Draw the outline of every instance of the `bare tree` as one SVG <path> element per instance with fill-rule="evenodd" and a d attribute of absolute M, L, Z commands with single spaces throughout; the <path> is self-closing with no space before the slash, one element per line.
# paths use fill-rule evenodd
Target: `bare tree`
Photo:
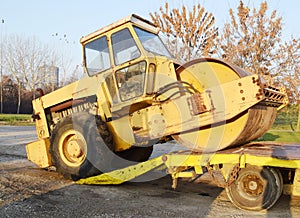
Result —
<path fill-rule="evenodd" d="M 296 39 L 292 37 L 291 40 L 280 45 L 279 54 L 280 59 L 276 60 L 275 60 L 280 67 L 278 69 L 277 74 L 278 82 L 283 83 L 288 90 L 289 92 L 290 102 L 293 103 L 300 103 L 300 38 Z"/>
<path fill-rule="evenodd" d="M 236 15 L 232 9 L 229 10 L 230 18 L 230 22 L 225 24 L 223 31 L 218 39 L 219 51 L 219 56 L 232 62 L 243 68 L 263 76 L 270 81 L 270 75 L 279 76 L 278 72 L 284 71 L 283 66 L 278 61 L 283 57 L 280 57 L 280 46 L 282 43 L 281 34 L 282 36 L 282 18 L 277 16 L 277 11 L 275 10 L 268 15 L 267 11 L 268 7 L 267 2 L 262 2 L 258 10 L 254 8 L 251 13 L 250 8 L 244 5 L 243 1 L 240 1 Z"/>
<path fill-rule="evenodd" d="M 9 73 L 13 75 L 13 79 L 17 82 L 18 86 L 18 104 L 17 113 L 19 113 L 20 109 L 22 90 L 23 87 L 32 92 L 33 94 L 33 98 L 35 98 L 35 91 L 36 85 L 42 83 L 51 75 L 40 72 L 44 65 L 49 65 L 54 64 L 55 58 L 53 58 L 53 54 L 48 47 L 44 45 L 39 42 L 33 37 L 29 38 L 24 38 L 16 35 L 8 37 L 5 47 L 5 60 L 6 68 Z"/>
<path fill-rule="evenodd" d="M 281 60 L 280 58 L 279 63 L 281 66 L 281 72 L 279 72 L 279 79 L 278 79 L 280 83 L 284 84 L 288 91 L 290 102 L 291 103 L 298 104 L 298 116 L 296 128 L 296 131 L 300 131 L 300 38 L 296 39 L 292 37 L 290 41 L 289 42 L 285 42 L 284 44 L 280 46 L 280 54 Z"/>
<path fill-rule="evenodd" d="M 152 20 L 156 25 L 160 27 L 161 31 L 167 35 L 168 39 L 167 43 L 172 54 L 178 59 L 185 61 L 187 61 L 198 57 L 212 55 L 215 51 L 214 47 L 215 45 L 215 40 L 218 33 L 218 29 L 214 27 L 214 23 L 215 19 L 212 13 L 206 12 L 204 8 L 200 4 L 194 5 L 190 12 L 184 5 L 179 9 L 175 9 L 169 10 L 169 6 L 166 2 L 164 8 L 160 7 L 159 12 L 150 13 Z"/>
<path fill-rule="evenodd" d="M 267 80 L 278 84 L 283 84 L 287 89 L 291 104 L 292 103 L 300 103 L 299 91 L 300 83 L 299 77 L 300 53 L 300 38 L 296 39 L 292 37 L 290 41 L 282 41 L 282 29 L 283 25 L 281 17 L 277 16 L 277 11 L 273 10 L 270 14 L 267 10 L 268 8 L 267 2 L 262 2 L 258 10 L 254 8 L 251 13 L 250 8 L 244 5 L 243 1 L 241 0 L 236 13 L 231 9 L 229 10 L 230 18 L 230 22 L 226 23 L 222 33 L 218 39 L 219 50 L 218 51 L 219 56 L 232 62 L 243 68 L 253 72 L 262 76 Z M 298 130 L 300 125 L 300 106 L 299 108 Z"/>
<path fill-rule="evenodd" d="M 65 84 L 66 85 L 74 82 L 78 80 L 83 78 L 85 75 L 84 71 L 80 69 L 79 65 L 76 65 L 76 66 L 71 75 L 66 79 Z"/>
<path fill-rule="evenodd" d="M 52 36 L 55 41 L 54 46 L 55 50 L 56 62 L 58 65 L 60 69 L 60 85 L 58 86 L 63 86 L 69 83 L 69 73 L 72 72 L 74 66 L 72 64 L 73 60 L 71 47 L 73 43 L 74 45 L 76 41 L 69 40 L 67 34 L 54 33 L 56 34 L 52 34 Z"/>

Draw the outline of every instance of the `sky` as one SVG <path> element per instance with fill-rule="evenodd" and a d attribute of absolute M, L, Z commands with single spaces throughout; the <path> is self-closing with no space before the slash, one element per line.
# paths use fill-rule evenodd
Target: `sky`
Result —
<path fill-rule="evenodd" d="M 180 7 L 184 4 L 190 8 L 194 5 L 198 3 L 209 12 L 212 12 L 216 20 L 216 26 L 221 28 L 225 22 L 229 20 L 229 8 L 236 9 L 240 0 L 109 0 L 105 1 L 101 0 L 28 0 L 24 1 L 20 0 L 0 0 L 0 21 L 5 20 L 0 23 L 0 31 L 2 35 L 6 35 L 15 34 L 28 37 L 34 36 L 41 42 L 62 50 L 68 51 L 72 61 L 72 65 L 77 65 L 81 66 L 81 47 L 79 42 L 80 38 L 100 28 L 110 24 L 130 14 L 134 13 L 150 20 L 149 12 L 159 11 L 159 8 L 168 2 L 170 8 L 176 8 Z M 300 30 L 299 26 L 300 16 L 300 0 L 268 0 L 269 11 L 278 10 L 278 15 L 283 18 L 284 27 L 282 33 L 282 37 L 288 40 L 292 34 L 296 38 L 300 38 Z M 244 0 L 243 2 L 251 8 L 255 7 L 258 8 L 262 0 Z"/>

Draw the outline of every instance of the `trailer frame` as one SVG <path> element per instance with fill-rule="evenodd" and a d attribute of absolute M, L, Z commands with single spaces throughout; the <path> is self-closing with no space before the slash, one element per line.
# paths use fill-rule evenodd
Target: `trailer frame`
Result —
<path fill-rule="evenodd" d="M 212 179 L 217 186 L 225 188 L 229 198 L 235 206 L 243 209 L 252 210 L 266 210 L 271 208 L 277 201 L 281 195 L 281 193 L 293 196 L 300 196 L 300 144 L 287 144 L 272 142 L 253 142 L 242 146 L 215 152 L 203 153 L 205 152 L 193 152 L 189 150 L 178 151 L 165 154 L 141 163 L 95 176 L 81 179 L 75 182 L 79 184 L 106 185 L 119 184 L 132 180 L 152 170 L 166 170 L 166 173 L 171 175 L 173 180 L 172 188 L 176 189 L 178 179 L 185 178 L 194 181 L 207 172 L 211 175 Z M 235 187 L 244 187 L 247 182 L 245 198 L 249 198 L 249 202 L 244 205 L 236 199 L 232 199 L 236 194 Z M 222 174 L 223 181 L 215 178 L 215 173 Z M 273 179 L 263 178 L 266 173 L 272 177 Z M 236 182 L 240 179 L 240 174 L 244 175 L 243 181 Z M 263 199 L 270 199 L 266 204 Z M 233 195 L 230 190 L 235 192 Z"/>

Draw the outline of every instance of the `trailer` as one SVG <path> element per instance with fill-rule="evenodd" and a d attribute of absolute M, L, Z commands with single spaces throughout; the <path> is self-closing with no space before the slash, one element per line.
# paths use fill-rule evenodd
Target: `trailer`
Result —
<path fill-rule="evenodd" d="M 238 208 L 257 211 L 270 209 L 277 201 L 283 193 L 293 196 L 300 196 L 300 144 L 287 144 L 272 142 L 252 142 L 239 147 L 224 150 L 211 153 L 207 153 L 195 152 L 187 150 L 174 152 L 162 155 L 144 162 L 121 169 L 116 170 L 76 181 L 77 184 L 103 185 L 118 185 L 136 178 L 155 169 L 163 170 L 172 176 L 173 181 L 172 188 L 175 189 L 177 185 L 178 179 L 183 178 L 194 181 L 200 177 L 205 173 L 209 173 L 213 181 L 216 185 L 225 189 L 229 199 Z"/>

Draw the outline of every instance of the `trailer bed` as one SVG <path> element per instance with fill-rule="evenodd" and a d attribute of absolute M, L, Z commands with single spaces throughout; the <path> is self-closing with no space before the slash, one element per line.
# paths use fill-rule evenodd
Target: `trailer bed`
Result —
<path fill-rule="evenodd" d="M 254 210 L 263 210 L 271 208 L 279 198 L 282 193 L 294 196 L 300 196 L 300 144 L 268 142 L 253 142 L 243 146 L 210 153 L 200 152 L 193 152 L 188 150 L 178 151 L 166 154 L 160 156 L 141 163 L 95 176 L 81 179 L 75 183 L 80 184 L 105 185 L 120 184 L 132 180 L 155 169 L 162 170 L 166 170 L 166 173 L 171 175 L 173 179 L 172 187 L 175 189 L 179 178 L 187 178 L 194 181 L 206 172 L 209 172 L 215 184 L 226 189 L 227 194 L 232 203 L 238 207 L 243 209 Z M 221 174 L 223 178 L 222 181 L 215 180 L 215 173 Z"/>
<path fill-rule="evenodd" d="M 191 167 L 195 167 L 195 174 L 203 174 L 202 167 L 207 167 L 208 165 L 229 164 L 233 165 L 238 164 L 243 169 L 247 163 L 248 164 L 259 166 L 269 166 L 285 168 L 300 169 L 300 144 L 285 143 L 285 144 L 273 142 L 252 142 L 243 146 L 219 151 L 212 153 L 194 152 L 187 150 L 171 152 L 144 162 L 121 169 L 118 169 L 111 172 L 107 172 L 96 176 L 81 179 L 75 183 L 80 184 L 95 184 L 99 185 L 118 184 L 129 181 L 150 171 L 157 168 L 164 169 L 168 169 L 167 172 L 178 178 L 184 176 L 185 177 L 192 174 L 173 170 L 176 169 L 181 169 Z"/>
<path fill-rule="evenodd" d="M 257 156 L 270 157 L 276 158 L 284 160 L 300 160 L 300 144 L 283 143 L 271 142 L 253 142 L 240 147 L 220 151 L 216 153 L 223 154 L 249 154 Z"/>

